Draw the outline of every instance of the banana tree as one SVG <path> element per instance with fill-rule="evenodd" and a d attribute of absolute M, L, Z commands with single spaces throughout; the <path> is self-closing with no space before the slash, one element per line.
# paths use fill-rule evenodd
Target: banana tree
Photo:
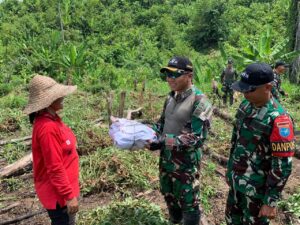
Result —
<path fill-rule="evenodd" d="M 289 42 L 288 38 L 283 39 L 282 41 L 274 45 L 273 45 L 271 29 L 267 27 L 266 31 L 261 34 L 257 43 L 254 43 L 249 41 L 247 45 L 242 47 L 242 49 L 236 49 L 236 53 L 231 55 L 231 56 L 236 62 L 238 69 L 243 69 L 247 65 L 251 63 L 259 61 L 260 62 L 265 62 L 270 64 L 274 64 L 278 60 L 283 60 L 289 62 L 300 54 L 300 50 L 296 51 L 286 52 L 287 46 Z M 219 42 L 219 47 L 221 52 L 222 58 L 227 57 L 223 44 Z"/>
<path fill-rule="evenodd" d="M 206 85 L 214 80 L 218 80 L 222 66 L 219 62 L 207 62 L 202 64 L 198 61 L 200 60 L 195 60 L 193 64 L 194 72 L 194 84 L 202 90 L 209 93 L 210 89 L 211 91 L 210 86 Z"/>
<path fill-rule="evenodd" d="M 62 53 L 61 60 L 59 63 L 60 64 L 65 68 L 67 69 L 67 83 L 70 84 L 73 82 L 74 74 L 76 77 L 74 78 L 80 78 L 81 73 L 83 68 L 85 67 L 86 57 L 86 53 L 85 49 L 82 45 L 77 49 L 78 48 L 74 45 L 70 45 L 70 46 L 64 49 Z"/>

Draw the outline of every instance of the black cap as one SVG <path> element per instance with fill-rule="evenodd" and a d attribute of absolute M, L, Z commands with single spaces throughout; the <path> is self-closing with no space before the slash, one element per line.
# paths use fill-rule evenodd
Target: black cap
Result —
<path fill-rule="evenodd" d="M 275 64 L 275 68 L 274 66 L 275 69 L 280 66 L 288 67 L 288 63 L 287 65 L 284 61 L 277 61 Z"/>
<path fill-rule="evenodd" d="M 160 72 L 163 73 L 167 71 L 171 71 L 173 72 L 178 70 L 178 69 L 186 71 L 193 71 L 193 67 L 191 61 L 188 59 L 189 58 L 176 56 L 169 60 L 167 67 L 165 67 L 161 68 Z"/>
<path fill-rule="evenodd" d="M 255 87 L 272 82 L 273 82 L 274 78 L 274 75 L 271 66 L 265 63 L 254 63 L 249 65 L 248 65 L 244 71 L 240 76 L 241 76 L 241 80 L 236 82 L 232 84 L 232 89 L 233 89 L 239 92 L 245 92 L 249 91 L 254 87 Z"/>

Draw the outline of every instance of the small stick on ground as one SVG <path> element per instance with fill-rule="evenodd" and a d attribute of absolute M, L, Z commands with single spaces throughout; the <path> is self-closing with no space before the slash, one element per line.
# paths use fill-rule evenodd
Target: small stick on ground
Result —
<path fill-rule="evenodd" d="M 0 141 L 0 146 L 12 143 L 17 143 L 19 142 L 31 140 L 31 134 L 30 136 L 26 136 L 21 138 L 19 138 L 8 140 L 4 140 Z"/>
<path fill-rule="evenodd" d="M 44 210 L 41 210 L 31 213 L 18 217 L 14 219 L 1 222 L 0 221 L 0 225 L 7 225 L 16 223 L 26 219 L 30 218 L 39 214 L 41 214 L 47 212 L 43 209 Z"/>
<path fill-rule="evenodd" d="M 4 208 L 0 209 L 0 214 L 1 214 L 5 213 L 18 206 L 22 203 L 19 202 L 16 202 Z"/>

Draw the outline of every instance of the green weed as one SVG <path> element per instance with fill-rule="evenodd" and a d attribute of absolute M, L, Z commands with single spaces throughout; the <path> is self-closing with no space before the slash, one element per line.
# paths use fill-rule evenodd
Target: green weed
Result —
<path fill-rule="evenodd" d="M 2 83 L 4 84 L 0 84 L 0 96 L 4 96 L 11 92 L 13 89 L 13 85 Z"/>
<path fill-rule="evenodd" d="M 12 192 L 17 190 L 23 186 L 25 184 L 19 179 L 15 178 L 11 177 L 13 178 L 8 178 L 1 180 L 1 183 L 3 183 L 5 187 L 5 188 L 8 192 Z"/>
<path fill-rule="evenodd" d="M 143 199 L 135 200 L 128 198 L 125 201 L 113 203 L 105 207 L 97 208 L 92 211 L 88 213 L 84 213 L 79 216 L 79 225 L 139 225 L 169 225 L 168 221 L 164 218 L 163 214 L 159 206 L 149 202 Z"/>
<path fill-rule="evenodd" d="M 209 213 L 212 208 L 211 199 L 216 193 L 214 186 L 216 186 L 217 182 L 217 178 L 215 174 L 216 164 L 210 161 L 208 161 L 206 166 L 203 167 L 202 174 L 200 190 L 200 197 L 201 205 L 206 213 Z"/>
<path fill-rule="evenodd" d="M 297 217 L 300 218 L 300 188 L 296 193 L 292 194 L 287 200 L 283 200 L 279 202 L 279 207 L 283 209 L 285 211 L 287 211 L 291 213 Z"/>
<path fill-rule="evenodd" d="M 10 94 L 5 96 L 1 98 L 0 99 L 0 107 L 3 108 L 21 108 L 25 106 L 27 102 L 26 98 L 23 96 L 19 96 L 14 94 Z"/>
<path fill-rule="evenodd" d="M 202 185 L 200 193 L 200 197 L 201 205 L 203 208 L 205 213 L 209 213 L 210 212 L 212 208 L 211 199 L 215 194 L 215 188 L 213 186 L 209 185 Z"/>
<path fill-rule="evenodd" d="M 2 147 L 0 153 L 0 157 L 6 159 L 6 160 L 8 163 L 12 163 L 24 156 L 28 151 L 28 146 L 25 145 L 21 143 L 15 143 L 17 144 L 12 143 L 10 144 L 8 144 Z"/>
<path fill-rule="evenodd" d="M 94 193 L 92 192 L 111 191 L 123 192 L 129 189 L 133 191 L 140 191 L 148 189 L 152 187 L 153 189 L 153 181 L 156 179 L 158 171 L 157 164 L 158 166 L 158 158 L 149 152 L 145 151 L 134 151 L 120 150 L 113 148 L 108 148 L 104 149 L 97 149 L 97 151 L 92 154 L 80 158 L 81 170 L 81 190 L 84 195 Z"/>

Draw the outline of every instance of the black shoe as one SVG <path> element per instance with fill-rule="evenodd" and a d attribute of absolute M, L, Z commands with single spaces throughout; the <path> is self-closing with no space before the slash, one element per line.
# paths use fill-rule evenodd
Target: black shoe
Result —
<path fill-rule="evenodd" d="M 169 221 L 174 224 L 180 224 L 183 218 L 182 212 L 180 208 L 170 208 L 172 207 L 168 208 L 169 212 Z"/>
<path fill-rule="evenodd" d="M 196 210 L 198 211 L 184 212 L 183 215 L 183 219 L 184 223 L 182 224 L 187 225 L 199 225 L 200 223 L 200 211 Z"/>

